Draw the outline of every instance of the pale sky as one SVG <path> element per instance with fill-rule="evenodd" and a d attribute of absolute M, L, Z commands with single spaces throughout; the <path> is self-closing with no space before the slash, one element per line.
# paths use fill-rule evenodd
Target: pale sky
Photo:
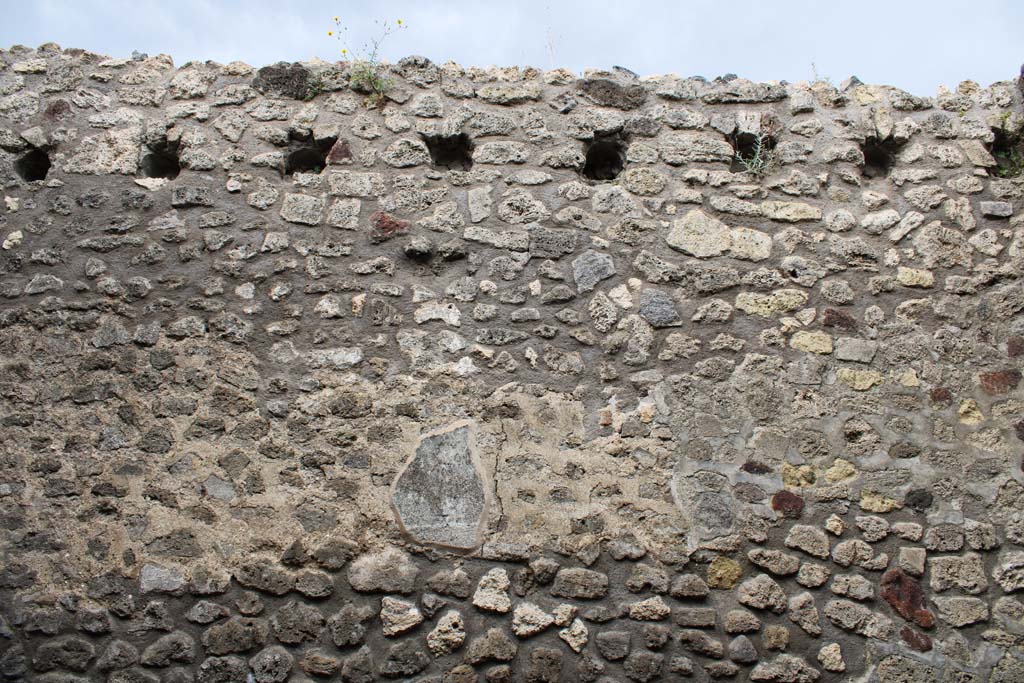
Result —
<path fill-rule="evenodd" d="M 376 31 L 373 20 L 402 19 L 407 28 L 385 40 L 381 55 L 390 62 L 415 53 L 440 63 L 451 59 L 465 66 L 528 65 L 540 68 L 565 67 L 577 72 L 589 67 L 623 66 L 642 75 L 673 73 L 713 78 L 730 72 L 755 80 L 809 80 L 816 74 L 837 84 L 853 74 L 865 82 L 890 84 L 920 95 L 934 95 L 939 85 L 952 87 L 965 78 L 984 84 L 1016 77 L 1024 60 L 1024 0 L 639 0 L 571 2 L 548 0 L 452 0 L 273 1 L 247 0 L 1 0 L 0 46 L 37 45 L 48 41 L 114 56 L 129 56 L 134 51 L 171 54 L 178 66 L 190 60 L 244 61 L 254 66 L 311 58 L 338 59 L 339 44 L 326 35 L 336 14 L 344 20 L 355 48 Z"/>

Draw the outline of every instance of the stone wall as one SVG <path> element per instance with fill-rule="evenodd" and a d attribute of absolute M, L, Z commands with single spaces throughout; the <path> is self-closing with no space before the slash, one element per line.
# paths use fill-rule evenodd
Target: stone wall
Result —
<path fill-rule="evenodd" d="M 389 68 L 384 101 L 349 89 L 345 64 L 173 64 L 166 56 L 114 59 L 51 45 L 0 50 L 0 420 L 2 547 L 0 566 L 0 679 L 62 682 L 499 681 L 1024 681 L 1024 393 L 1024 190 L 1019 83 L 963 84 L 931 98 L 858 82 L 794 84 L 602 72 L 472 69 L 410 57 Z"/>

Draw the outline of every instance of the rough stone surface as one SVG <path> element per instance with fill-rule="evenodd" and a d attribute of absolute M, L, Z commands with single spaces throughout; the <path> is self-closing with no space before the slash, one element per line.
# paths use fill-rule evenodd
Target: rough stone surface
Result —
<path fill-rule="evenodd" d="M 767 575 L 761 574 L 740 584 L 737 590 L 737 599 L 740 603 L 753 608 L 772 611 L 780 614 L 786 610 L 786 594 L 779 585 Z"/>
<path fill-rule="evenodd" d="M 500 567 L 496 567 L 487 572 L 480 580 L 472 599 L 472 604 L 482 610 L 500 613 L 505 613 L 511 610 L 511 600 L 508 594 L 510 583 L 506 570 Z"/>
<path fill-rule="evenodd" d="M 255 68 L 239 62 L 174 64 L 166 54 L 117 59 L 48 44 L 0 50 L 0 549 L 0 678 L 13 681 L 215 682 L 416 680 L 433 682 L 730 680 L 1013 681 L 1024 679 L 1020 657 L 1024 480 L 1021 467 L 1024 336 L 1024 191 L 1012 165 L 1024 118 L 1019 82 L 962 83 L 926 97 L 856 81 L 755 83 L 740 77 L 638 77 L 626 71 L 464 67 L 413 56 L 379 68 L 385 96 L 369 97 L 352 64 L 315 61 Z M 773 163 L 762 173 L 739 160 L 759 134 L 771 138 Z"/>
<path fill-rule="evenodd" d="M 412 561 L 409 555 L 397 548 L 389 547 L 379 552 L 361 556 L 350 565 L 347 573 L 348 581 L 354 590 L 362 592 L 383 592 L 410 593 L 414 591 L 420 570 Z"/>
<path fill-rule="evenodd" d="M 583 599 L 592 599 L 604 597 L 608 590 L 608 578 L 603 573 L 581 568 L 561 569 L 555 577 L 551 591 L 552 595 L 568 598 Z"/>
<path fill-rule="evenodd" d="M 381 610 L 379 616 L 382 623 L 382 631 L 385 636 L 394 636 L 414 628 L 425 619 L 416 605 L 407 601 L 386 596 L 382 599 Z"/>
<path fill-rule="evenodd" d="M 512 629 L 516 636 L 523 638 L 532 636 L 543 631 L 554 623 L 554 617 L 532 603 L 522 602 L 515 606 L 513 614 Z"/>
<path fill-rule="evenodd" d="M 472 548 L 479 542 L 479 525 L 487 503 L 484 482 L 472 452 L 470 425 L 458 425 L 436 434 L 424 436 L 417 447 L 413 458 L 396 480 L 392 496 L 398 516 L 407 532 L 418 542 L 450 546 L 458 548 Z"/>
<path fill-rule="evenodd" d="M 1002 554 L 992 574 L 994 580 L 1004 592 L 1009 593 L 1024 591 L 1024 551 L 1009 551 Z"/>
<path fill-rule="evenodd" d="M 436 625 L 427 636 L 427 645 L 435 657 L 446 655 L 461 647 L 466 637 L 464 621 L 460 613 L 451 609 L 439 618 Z"/>
<path fill-rule="evenodd" d="M 593 250 L 588 250 L 572 261 L 572 267 L 574 280 L 579 291 L 584 292 L 593 290 L 599 282 L 613 276 L 616 272 L 614 263 L 610 255 L 597 252 Z"/>

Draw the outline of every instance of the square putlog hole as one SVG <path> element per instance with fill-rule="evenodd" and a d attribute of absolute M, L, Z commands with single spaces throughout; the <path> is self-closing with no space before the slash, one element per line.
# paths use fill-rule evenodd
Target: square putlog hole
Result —
<path fill-rule="evenodd" d="M 474 146 L 472 140 L 464 133 L 453 135 L 420 135 L 427 146 L 434 167 L 443 169 L 469 171 L 473 165 L 472 156 Z"/>
<path fill-rule="evenodd" d="M 621 136 L 597 137 L 585 146 L 585 163 L 581 173 L 584 178 L 596 181 L 605 181 L 614 180 L 623 171 L 626 155 L 626 142 Z"/>

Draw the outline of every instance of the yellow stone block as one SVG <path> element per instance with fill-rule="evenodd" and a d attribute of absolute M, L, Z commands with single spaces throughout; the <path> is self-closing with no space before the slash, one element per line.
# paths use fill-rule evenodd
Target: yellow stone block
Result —
<path fill-rule="evenodd" d="M 881 373 L 873 370 L 862 370 L 850 368 L 840 368 L 837 372 L 837 379 L 857 391 L 866 391 L 874 386 L 882 383 L 883 377 Z"/>
<path fill-rule="evenodd" d="M 706 583 L 710 588 L 729 590 L 733 588 L 739 581 L 743 573 L 742 566 L 736 561 L 730 558 L 723 556 L 718 556 L 708 565 Z"/>
<path fill-rule="evenodd" d="M 790 340 L 790 346 L 797 350 L 820 354 L 831 354 L 833 350 L 833 343 L 832 339 L 828 334 L 818 331 L 810 331 L 802 330 L 793 334 Z"/>
<path fill-rule="evenodd" d="M 808 298 L 807 294 L 802 291 L 794 289 L 781 289 L 769 294 L 750 292 L 743 292 L 737 295 L 735 303 L 736 308 L 748 314 L 768 318 L 780 312 L 795 310 L 804 304 Z"/>
<path fill-rule="evenodd" d="M 825 479 L 831 483 L 835 483 L 853 478 L 857 475 L 857 469 L 848 461 L 841 458 L 837 458 L 832 465 L 824 473 Z"/>
<path fill-rule="evenodd" d="M 900 266 L 897 271 L 897 280 L 901 285 L 909 287 L 928 288 L 934 286 L 934 274 L 928 270 L 910 268 Z"/>
<path fill-rule="evenodd" d="M 967 425 L 975 425 L 980 423 L 984 420 L 984 416 L 977 402 L 973 399 L 966 399 L 960 403 L 958 410 L 958 414 L 960 422 Z"/>
<path fill-rule="evenodd" d="M 885 513 L 902 508 L 902 504 L 898 501 L 870 491 L 862 491 L 859 505 L 862 510 L 878 513 Z"/>
<path fill-rule="evenodd" d="M 782 475 L 784 484 L 788 487 L 805 487 L 813 485 L 816 480 L 816 475 L 812 466 L 808 465 L 793 465 L 785 462 L 782 467 Z"/>
<path fill-rule="evenodd" d="M 817 221 L 822 219 L 821 208 L 800 202 L 772 201 L 763 201 L 760 206 L 762 214 L 771 220 L 783 222 Z"/>
<path fill-rule="evenodd" d="M 917 375 L 916 371 L 912 369 L 908 369 L 897 376 L 897 381 L 900 385 L 911 388 L 920 386 L 920 380 Z"/>

